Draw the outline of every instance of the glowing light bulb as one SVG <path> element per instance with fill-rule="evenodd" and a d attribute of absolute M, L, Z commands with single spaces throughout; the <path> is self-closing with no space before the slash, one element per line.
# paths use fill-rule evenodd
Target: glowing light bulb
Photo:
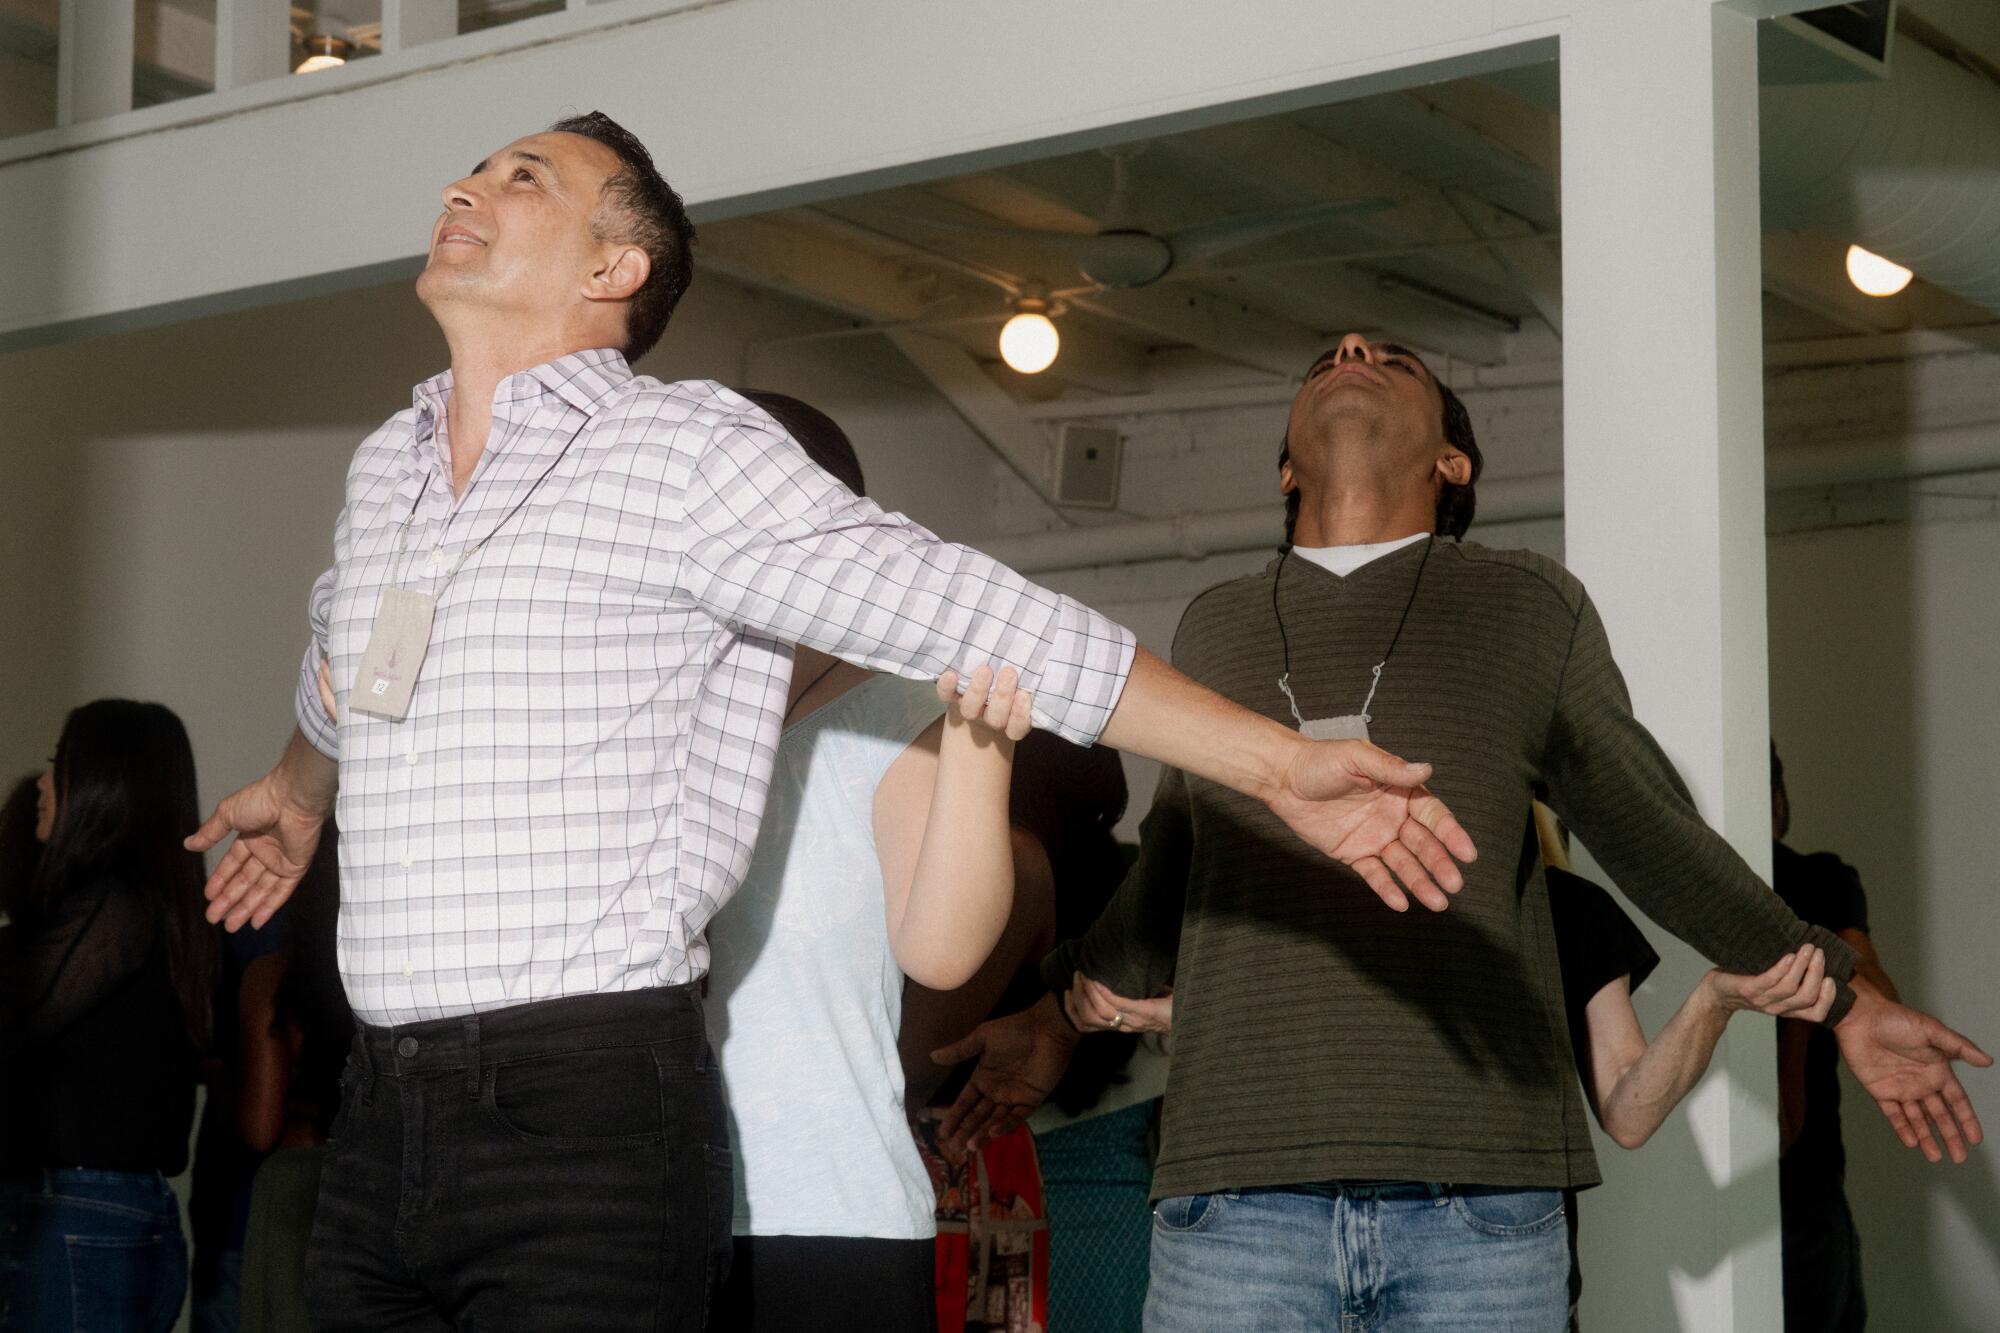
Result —
<path fill-rule="evenodd" d="M 1893 296 L 1906 288 L 1914 276 L 1910 270 L 1857 245 L 1850 245 L 1846 255 L 1846 269 L 1852 285 L 1865 294 L 1877 297 Z"/>
<path fill-rule="evenodd" d="M 305 43 L 307 58 L 295 68 L 294 74 L 303 74 L 341 66 L 345 64 L 353 49 L 351 43 L 340 37 L 324 34 L 314 34 Z"/>
<path fill-rule="evenodd" d="M 1001 331 L 999 345 L 1002 358 L 1009 367 L 1022 374 L 1037 374 L 1048 368 L 1056 359 L 1060 345 L 1060 336 L 1054 324 L 1044 312 L 1040 302 L 1024 300 L 1018 313 L 1008 320 Z"/>

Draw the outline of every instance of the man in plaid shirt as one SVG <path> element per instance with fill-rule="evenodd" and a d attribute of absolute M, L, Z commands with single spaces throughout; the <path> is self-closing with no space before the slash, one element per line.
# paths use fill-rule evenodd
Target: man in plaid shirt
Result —
<path fill-rule="evenodd" d="M 678 199 L 630 133 L 595 112 L 511 144 L 447 187 L 418 292 L 446 334 L 452 365 L 361 446 L 350 469 L 332 566 L 315 584 L 290 744 L 272 772 L 225 799 L 188 845 L 203 852 L 236 835 L 208 885 L 211 920 L 262 924 L 298 883 L 329 814 L 343 830 L 339 960 L 360 1023 L 315 1221 L 308 1293 L 321 1328 L 698 1327 L 730 1251 L 731 1184 L 722 1096 L 698 1011 L 707 921 L 743 879 L 788 698 L 794 642 L 912 678 L 1004 666 L 1034 695 L 1037 723 L 1083 744 L 1100 739 L 1259 796 L 1313 846 L 1354 866 L 1391 906 L 1443 908 L 1472 842 L 1423 784 L 1429 773 L 1360 742 L 1310 742 L 1187 681 L 1102 617 L 849 492 L 815 466 L 766 413 L 717 384 L 635 378 L 628 365 L 655 345 L 691 275 L 692 229 Z M 322 669 L 334 690 L 337 726 L 318 704 Z"/>

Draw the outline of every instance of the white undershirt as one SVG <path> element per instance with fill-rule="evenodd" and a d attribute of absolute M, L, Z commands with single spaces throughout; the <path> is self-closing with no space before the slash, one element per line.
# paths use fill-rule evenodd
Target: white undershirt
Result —
<path fill-rule="evenodd" d="M 1312 548 L 1294 546 L 1293 553 L 1316 564 L 1341 577 L 1345 577 L 1360 567 L 1397 550 L 1422 540 L 1430 534 L 1419 532 L 1408 536 L 1378 543 Z"/>

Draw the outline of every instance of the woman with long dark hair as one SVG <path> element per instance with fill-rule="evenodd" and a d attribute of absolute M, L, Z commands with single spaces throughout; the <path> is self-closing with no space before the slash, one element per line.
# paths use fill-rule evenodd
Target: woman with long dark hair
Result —
<path fill-rule="evenodd" d="M 174 1324 L 186 1287 L 186 1246 L 169 1177 L 185 1169 L 200 1055 L 209 1045 L 216 941 L 203 915 L 203 863 L 181 840 L 200 820 L 191 747 L 179 718 L 159 704 L 103 699 L 71 712 L 43 785 L 39 827 L 45 849 L 13 922 L 0 936 L 0 1156 L 7 1170 L 0 1184 L 0 1329 L 167 1329 Z"/>

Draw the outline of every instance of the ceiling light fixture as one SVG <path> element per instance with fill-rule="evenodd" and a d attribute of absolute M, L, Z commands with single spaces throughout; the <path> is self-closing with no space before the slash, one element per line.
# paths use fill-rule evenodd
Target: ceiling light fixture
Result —
<path fill-rule="evenodd" d="M 353 54 L 353 45 L 345 39 L 334 35 L 316 33 L 305 40 L 304 47 L 308 57 L 296 67 L 294 73 L 303 74 L 344 65 Z"/>
<path fill-rule="evenodd" d="M 999 340 L 1000 353 L 1005 363 L 1019 373 L 1032 375 L 1046 370 L 1056 359 L 1060 346 L 1060 336 L 1050 317 L 1050 304 L 1045 298 L 1025 296 L 1017 301 L 1015 314 L 1003 326 Z"/>
<path fill-rule="evenodd" d="M 1858 245 L 1850 245 L 1846 254 L 1846 270 L 1852 284 L 1864 294 L 1876 297 L 1888 297 L 1900 293 L 1912 281 L 1912 271 Z"/>

